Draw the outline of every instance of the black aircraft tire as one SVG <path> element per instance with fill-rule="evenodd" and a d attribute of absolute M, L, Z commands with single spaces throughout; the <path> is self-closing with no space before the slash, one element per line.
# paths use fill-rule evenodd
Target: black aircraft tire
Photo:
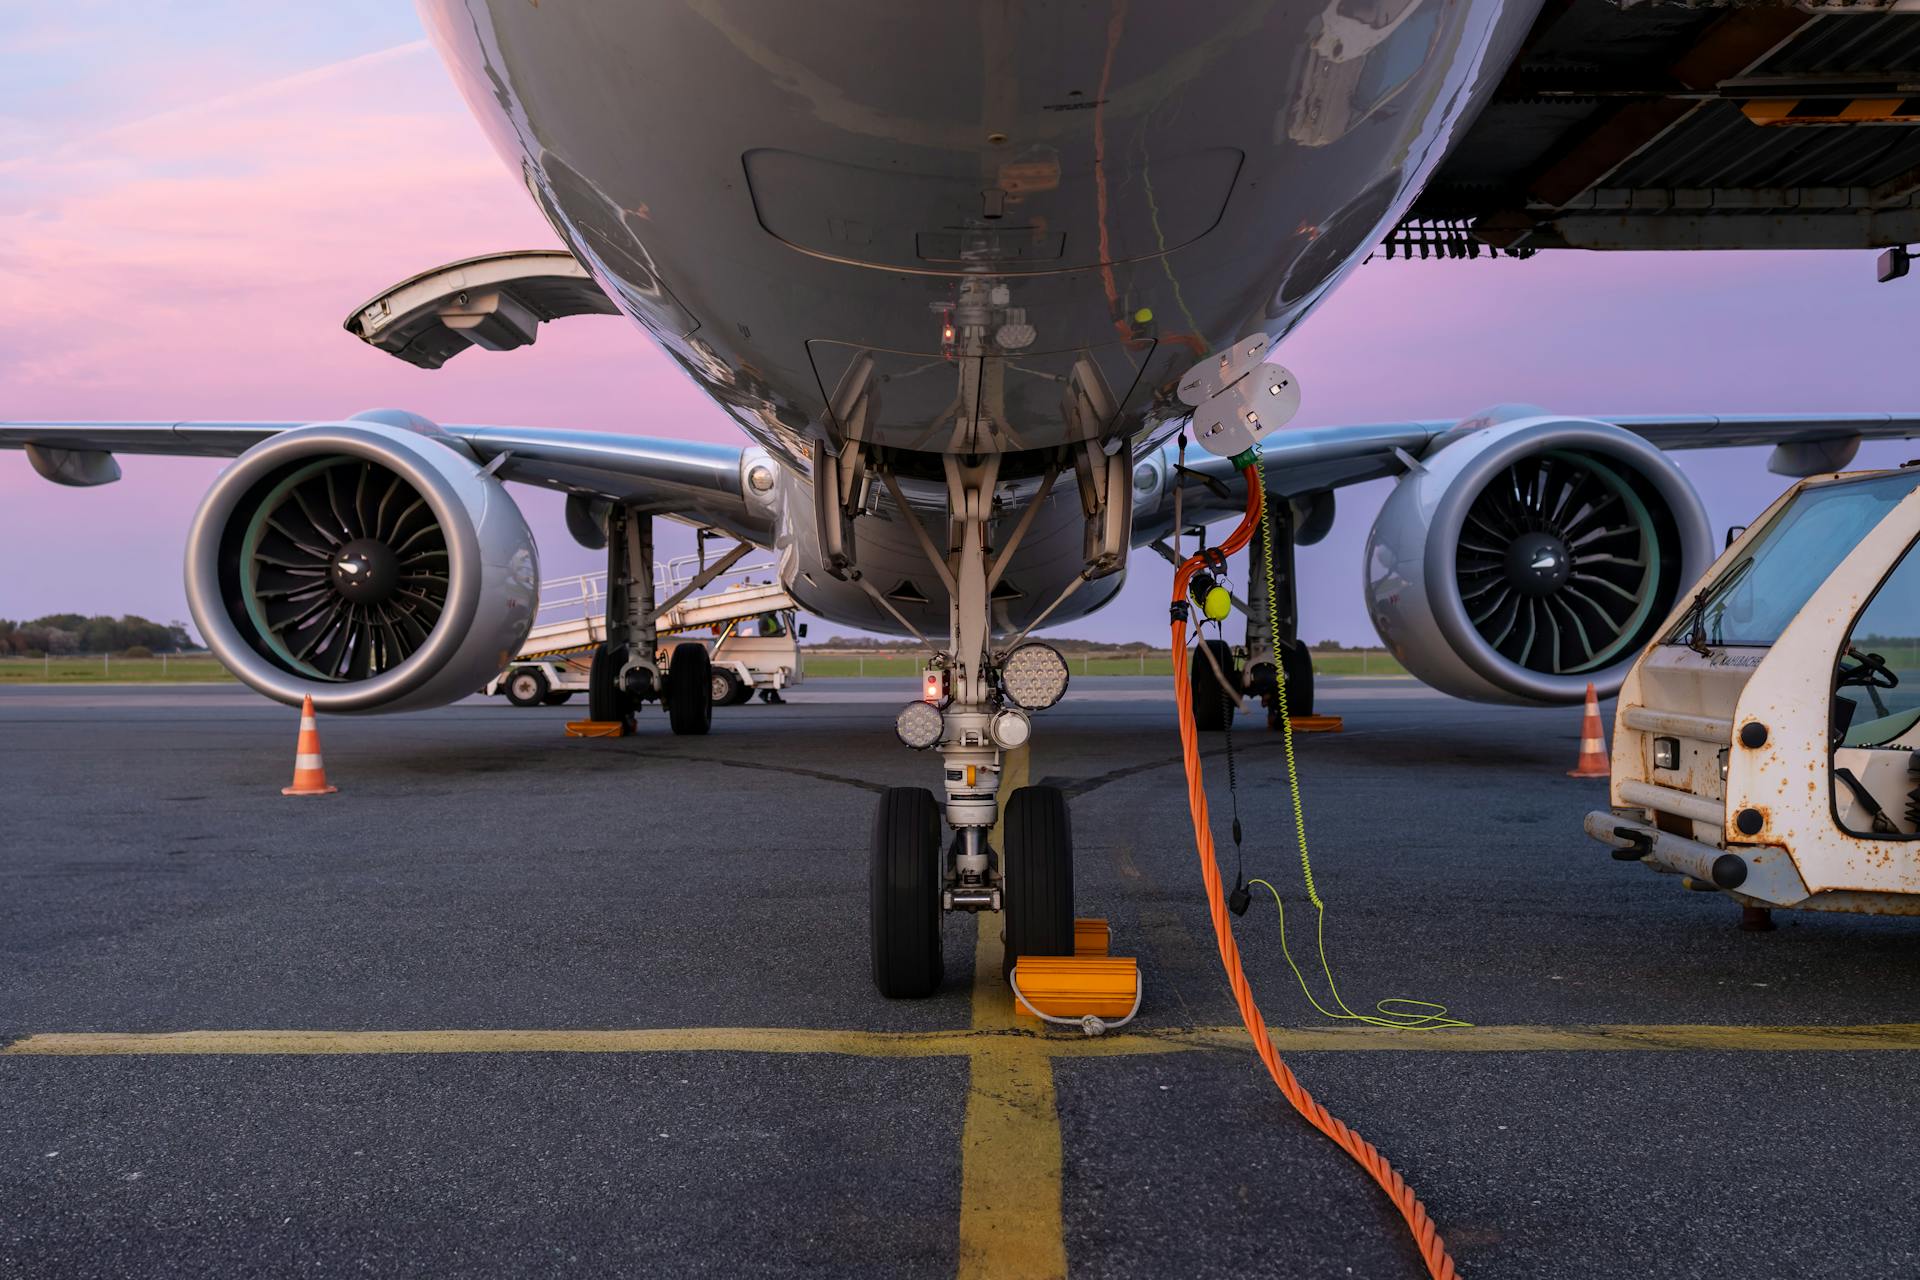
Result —
<path fill-rule="evenodd" d="M 603 643 L 595 649 L 589 676 L 589 719 L 596 721 L 624 721 L 633 714 L 633 699 L 619 683 L 621 670 L 625 663 L 625 646 L 616 647 Z"/>
<path fill-rule="evenodd" d="M 1232 724 L 1234 701 L 1221 687 L 1213 667 L 1202 653 L 1194 653 L 1189 666 L 1189 692 L 1196 728 L 1202 731 L 1217 731 L 1226 729 Z M 1202 642 L 1213 654 L 1222 672 L 1230 682 L 1237 679 L 1232 647 L 1222 640 L 1207 640 Z"/>
<path fill-rule="evenodd" d="M 506 696 L 513 705 L 521 707 L 538 706 L 550 693 L 548 682 L 544 673 L 536 667 L 517 669 L 509 673 L 505 685 Z"/>
<path fill-rule="evenodd" d="M 684 736 L 699 736 L 709 732 L 712 720 L 713 700 L 711 658 L 705 646 L 697 643 L 682 643 L 673 650 L 665 680 L 664 698 L 673 734 Z"/>
<path fill-rule="evenodd" d="M 1069 810 L 1064 792 L 1053 786 L 1029 786 L 1013 791 L 1003 812 L 1005 955 L 1003 970 L 1009 973 L 1020 956 L 1066 956 L 1074 953 L 1074 896 L 1072 839 Z"/>
<path fill-rule="evenodd" d="M 1288 714 L 1293 718 L 1314 715 L 1314 675 L 1311 655 L 1304 643 L 1297 640 L 1278 646 L 1287 697 Z"/>
<path fill-rule="evenodd" d="M 881 794 L 872 829 L 870 873 L 870 945 L 873 982 L 881 995 L 890 999 L 918 999 L 935 993 L 944 976 L 941 929 L 941 823 L 939 807 L 932 792 L 924 788 L 889 788 Z"/>

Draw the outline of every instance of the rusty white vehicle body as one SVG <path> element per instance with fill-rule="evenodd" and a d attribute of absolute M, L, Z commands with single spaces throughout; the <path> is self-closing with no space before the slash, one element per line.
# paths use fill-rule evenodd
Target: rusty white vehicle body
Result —
<path fill-rule="evenodd" d="M 1815 476 L 1794 486 L 1728 547 L 1630 671 L 1619 696 L 1612 756 L 1611 810 L 1589 813 L 1585 828 L 1619 857 L 1685 877 L 1689 887 L 1723 891 L 1747 907 L 1920 915 L 1920 569 L 1920 465 L 1898 470 Z"/>

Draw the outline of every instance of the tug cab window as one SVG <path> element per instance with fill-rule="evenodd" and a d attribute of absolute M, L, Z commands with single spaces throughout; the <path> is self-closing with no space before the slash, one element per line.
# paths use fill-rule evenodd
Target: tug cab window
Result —
<path fill-rule="evenodd" d="M 1842 829 L 1850 834 L 1880 838 L 1912 838 L 1918 833 L 1908 811 L 1920 796 L 1920 707 L 1920 543 L 1909 547 L 1854 620 L 1835 663 L 1832 710 L 1834 814 Z"/>
<path fill-rule="evenodd" d="M 1728 564 L 1663 642 L 1678 645 L 1705 643 L 1711 646 L 1771 646 L 1840 561 L 1920 482 L 1920 472 L 1903 472 L 1807 485 L 1769 520 L 1738 558 Z"/>
<path fill-rule="evenodd" d="M 1920 722 L 1920 546 L 1909 549 L 1857 618 L 1835 667 L 1835 726 L 1842 746 L 1857 747 L 1920 746 L 1913 731 Z"/>

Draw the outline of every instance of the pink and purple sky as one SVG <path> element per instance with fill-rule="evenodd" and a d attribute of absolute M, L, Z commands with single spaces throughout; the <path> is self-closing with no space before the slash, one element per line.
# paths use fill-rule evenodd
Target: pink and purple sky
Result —
<path fill-rule="evenodd" d="M 522 189 L 487 146 L 406 6 L 383 0 L 288 6 L 209 0 L 132 7 L 109 0 L 0 7 L 0 419 L 329 419 L 388 404 L 448 422 L 551 426 L 730 441 L 740 433 L 627 321 L 594 316 L 547 327 L 534 347 L 509 354 L 466 353 L 435 373 L 417 370 L 367 348 L 340 329 L 344 316 L 387 284 L 451 258 L 555 243 Z M 1920 411 L 1911 318 L 1920 308 L 1920 279 L 1877 286 L 1870 252 L 1818 254 L 1543 255 L 1526 262 L 1369 263 L 1281 348 L 1306 390 L 1298 426 L 1462 416 L 1499 401 L 1524 401 L 1571 413 Z M 48 486 L 17 455 L 0 455 L 0 618 L 72 611 L 186 619 L 180 564 L 185 529 L 218 461 L 123 457 L 124 481 L 89 491 Z M 1312 640 L 1371 641 L 1360 590 L 1361 547 L 1387 482 L 1345 490 L 1335 534 L 1301 553 L 1303 632 Z M 1744 522 L 1787 483 L 1765 472 L 1765 449 L 1681 454 L 1717 526 Z M 1118 604 L 1062 632 L 1102 640 L 1162 638 L 1167 569 L 1143 553 Z M 566 536 L 553 495 L 518 488 L 550 577 L 599 567 Z M 1889 465 L 1920 454 L 1920 443 L 1865 447 L 1860 465 Z M 689 549 L 692 535 L 676 527 L 661 538 L 665 552 Z"/>

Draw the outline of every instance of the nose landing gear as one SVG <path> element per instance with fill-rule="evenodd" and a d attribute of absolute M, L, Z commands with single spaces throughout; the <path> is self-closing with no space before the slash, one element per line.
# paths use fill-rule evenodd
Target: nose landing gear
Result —
<path fill-rule="evenodd" d="M 1024 956 L 1072 957 L 1075 951 L 1072 840 L 1066 797 L 1057 787 L 1018 787 L 1005 799 L 1002 850 L 989 847 L 990 834 L 999 818 L 1003 752 L 1025 745 L 1032 731 L 1028 713 L 1053 705 L 1065 691 L 1068 671 L 1057 653 L 1041 644 L 1021 644 L 1025 632 L 996 648 L 988 628 L 993 587 L 1031 521 L 1031 508 L 993 554 L 986 543 L 996 491 L 998 457 L 991 454 L 975 465 L 947 457 L 950 557 L 941 555 L 921 530 L 923 547 L 951 594 L 951 638 L 926 671 L 925 700 L 904 710 L 897 724 L 902 740 L 917 749 L 936 748 L 942 758 L 944 801 L 923 789 L 890 789 L 881 798 L 873 829 L 871 919 L 873 977 L 879 992 L 893 998 L 929 995 L 940 984 L 939 921 L 944 912 L 1003 912 L 1006 967 Z M 1100 471 L 1082 487 L 1089 509 L 1089 566 L 1056 601 L 1118 565 L 1126 544 L 1124 524 L 1115 527 L 1114 505 L 1127 502 L 1128 453 L 1091 449 L 1085 472 Z M 955 834 L 944 858 L 939 847 L 940 816 Z M 1054 477 L 1050 472 L 1032 502 L 1042 502 Z M 904 518 L 920 520 L 909 507 Z"/>

